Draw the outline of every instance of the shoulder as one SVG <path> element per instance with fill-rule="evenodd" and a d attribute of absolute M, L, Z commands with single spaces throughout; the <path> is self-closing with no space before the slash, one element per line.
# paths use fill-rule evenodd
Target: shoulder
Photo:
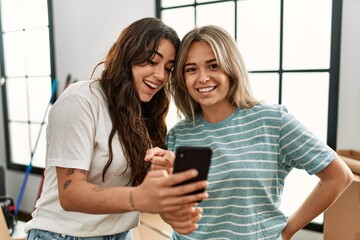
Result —
<path fill-rule="evenodd" d="M 85 81 L 80 81 L 72 84 L 67 87 L 61 94 L 54 104 L 55 106 L 61 103 L 66 102 L 71 102 L 73 103 L 77 101 L 83 101 L 92 103 L 105 99 L 105 97 L 100 85 L 98 81 L 92 80 L 83 80 Z"/>
<path fill-rule="evenodd" d="M 83 81 L 79 81 L 75 83 L 69 85 L 64 91 L 64 92 L 60 95 L 65 97 L 71 95 L 77 95 L 85 97 L 91 96 L 99 94 L 102 94 L 102 90 L 99 82 L 95 80 L 85 80 Z"/>
<path fill-rule="evenodd" d="M 287 108 L 283 105 L 277 104 L 264 103 L 260 103 L 249 109 L 247 110 L 251 113 L 264 114 L 268 115 L 269 114 L 275 114 L 275 115 L 279 114 L 283 114 L 288 112 Z"/>
<path fill-rule="evenodd" d="M 254 121 L 258 122 L 262 120 L 265 121 L 282 121 L 282 120 L 288 113 L 288 111 L 286 107 L 282 105 L 276 104 L 260 103 L 251 108 L 247 109 L 239 109 L 237 118 L 242 119 L 246 121 Z"/>
<path fill-rule="evenodd" d="M 199 120 L 197 119 L 194 121 L 192 119 L 186 118 L 184 119 L 183 119 L 177 122 L 170 130 L 170 131 L 174 131 L 187 129 L 192 128 L 194 127 L 194 123 L 195 123 Z"/>

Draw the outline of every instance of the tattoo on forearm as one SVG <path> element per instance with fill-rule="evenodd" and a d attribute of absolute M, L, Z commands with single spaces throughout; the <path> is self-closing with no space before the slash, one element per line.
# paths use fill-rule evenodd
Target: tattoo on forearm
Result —
<path fill-rule="evenodd" d="M 87 171 L 85 170 L 79 170 L 80 172 L 81 173 L 85 175 L 86 177 L 87 175 Z"/>
<path fill-rule="evenodd" d="M 64 184 L 63 188 L 66 189 L 67 189 L 67 187 L 71 184 L 72 180 L 70 179 L 68 180 L 64 183 Z"/>
<path fill-rule="evenodd" d="M 100 186 L 97 186 L 93 188 L 94 193 L 95 192 L 99 192 L 104 190 L 104 188 Z"/>
<path fill-rule="evenodd" d="M 69 176 L 75 173 L 75 169 L 67 169 L 66 175 Z M 78 171 L 86 176 L 87 175 L 87 171 L 85 170 L 81 170 L 83 169 L 80 170 Z"/>
<path fill-rule="evenodd" d="M 75 170 L 73 169 L 67 169 L 66 175 L 69 176 L 73 174 L 74 174 Z"/>

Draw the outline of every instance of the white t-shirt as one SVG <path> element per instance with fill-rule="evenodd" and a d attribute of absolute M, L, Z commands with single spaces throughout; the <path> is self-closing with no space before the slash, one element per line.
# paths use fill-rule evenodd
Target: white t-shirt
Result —
<path fill-rule="evenodd" d="M 67 168 L 77 168 L 89 171 L 88 176 L 88 182 L 102 186 L 124 186 L 129 182 L 131 171 L 130 166 L 123 175 L 127 163 L 117 135 L 115 135 L 112 146 L 113 154 L 113 161 L 106 173 L 104 183 L 102 179 L 102 171 L 108 160 L 108 139 L 112 126 L 108 111 L 107 101 L 98 81 L 80 81 L 69 86 L 61 95 L 52 107 L 49 114 L 47 132 L 47 145 L 45 177 L 41 196 L 36 203 L 32 218 L 25 226 L 25 230 L 40 229 L 68 235 L 83 237 L 110 235 L 126 231 L 135 227 L 139 224 L 139 212 L 131 212 L 120 214 L 89 214 L 64 210 L 61 206 L 59 201 L 56 171 L 56 166 Z"/>

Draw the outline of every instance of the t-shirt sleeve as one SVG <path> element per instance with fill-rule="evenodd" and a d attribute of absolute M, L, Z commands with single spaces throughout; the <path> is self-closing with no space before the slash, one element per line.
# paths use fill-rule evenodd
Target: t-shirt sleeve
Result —
<path fill-rule="evenodd" d="M 50 167 L 51 166 L 68 167 L 89 170 L 93 154 L 95 130 L 95 116 L 92 105 L 83 97 L 76 95 L 70 95 L 53 106 L 49 114 L 49 117 L 47 131 L 47 158 L 46 165 Z"/>
<path fill-rule="evenodd" d="M 327 166 L 336 156 L 336 152 L 333 150 L 302 124 L 292 115 L 288 113 L 286 108 L 282 106 L 281 113 L 281 121 L 282 119 L 280 130 L 279 145 L 280 159 L 282 163 L 292 167 L 306 170 L 310 174 L 316 174 Z"/>
<path fill-rule="evenodd" d="M 174 129 L 172 129 L 174 128 L 170 129 L 167 135 L 166 140 L 167 149 L 174 152 L 175 138 Z"/>

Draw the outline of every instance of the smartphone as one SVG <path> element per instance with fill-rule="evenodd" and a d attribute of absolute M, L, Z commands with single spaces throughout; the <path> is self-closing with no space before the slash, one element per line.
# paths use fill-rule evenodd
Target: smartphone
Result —
<path fill-rule="evenodd" d="M 180 146 L 176 148 L 176 157 L 175 159 L 173 173 L 178 173 L 190 169 L 195 169 L 198 171 L 198 175 L 193 178 L 176 185 L 181 185 L 198 181 L 203 180 L 207 180 L 208 173 L 211 161 L 212 151 L 209 147 L 193 146 Z M 205 189 L 201 189 L 188 194 L 195 194 L 200 193 L 205 191 Z"/>

